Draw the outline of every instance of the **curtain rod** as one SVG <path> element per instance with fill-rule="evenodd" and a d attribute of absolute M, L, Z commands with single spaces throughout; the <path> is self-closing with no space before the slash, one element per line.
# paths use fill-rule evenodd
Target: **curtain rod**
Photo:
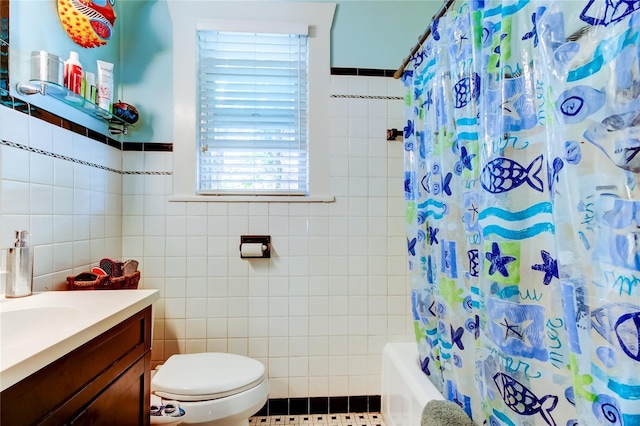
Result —
<path fill-rule="evenodd" d="M 448 0 L 439 10 L 436 15 L 432 18 L 431 22 L 426 29 L 412 49 L 410 53 L 403 61 L 400 67 L 396 71 L 393 76 L 396 80 L 397 79 L 401 78 L 407 65 L 410 61 L 414 54 L 419 50 L 422 45 L 426 40 L 431 33 L 431 29 L 433 21 L 441 18 L 455 2 L 457 0 Z"/>

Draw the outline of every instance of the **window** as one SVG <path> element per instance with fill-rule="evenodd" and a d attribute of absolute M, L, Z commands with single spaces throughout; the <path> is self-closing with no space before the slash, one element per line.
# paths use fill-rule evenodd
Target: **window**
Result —
<path fill-rule="evenodd" d="M 170 0 L 168 4 L 173 28 L 173 143 L 174 153 L 173 158 L 172 201 L 219 202 L 333 202 L 334 198 L 329 191 L 329 143 L 330 36 L 335 8 L 335 3 L 323 2 L 186 1 Z M 299 60 L 301 66 L 306 66 L 306 93 L 300 91 L 300 100 L 306 100 L 306 107 L 298 105 L 300 123 L 306 122 L 306 128 L 296 125 L 282 134 L 298 132 L 300 139 L 294 143 L 294 137 L 283 138 L 276 149 L 270 149 L 281 154 L 277 161 L 283 162 L 282 155 L 286 147 L 287 162 L 297 162 L 293 168 L 291 164 L 283 164 L 297 174 L 306 173 L 306 181 L 293 179 L 291 173 L 280 172 L 280 188 L 240 193 L 205 187 L 206 179 L 200 184 L 200 173 L 210 173 L 199 165 L 209 156 L 207 167 L 213 163 L 211 136 L 216 133 L 213 123 L 200 133 L 201 111 L 200 54 L 201 32 L 219 32 L 224 35 L 234 33 L 266 35 L 286 34 L 289 42 L 294 41 L 301 53 L 304 45 L 297 46 L 306 39 L 306 61 Z M 237 126 L 245 132 L 242 143 L 250 145 L 249 133 L 258 134 L 253 127 Z M 282 181 L 297 182 L 288 188 L 283 192 Z M 200 138 L 203 133 L 209 133 L 209 141 L 204 145 Z M 215 147 L 219 150 L 231 152 L 228 147 Z M 261 173 L 260 178 L 266 181 L 266 173 Z"/>
<path fill-rule="evenodd" d="M 198 164 L 198 194 L 308 195 L 307 54 L 307 27 L 301 27 L 298 33 L 262 33 L 227 31 L 198 30 Z"/>

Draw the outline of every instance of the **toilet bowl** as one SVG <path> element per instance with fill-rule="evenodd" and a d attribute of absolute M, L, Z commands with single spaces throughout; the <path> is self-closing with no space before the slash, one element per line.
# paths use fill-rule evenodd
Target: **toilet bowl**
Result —
<path fill-rule="evenodd" d="M 248 426 L 250 417 L 263 407 L 268 397 L 268 382 L 266 378 L 264 365 L 259 361 L 239 355 L 223 353 L 174 354 L 163 365 L 158 367 L 151 381 L 152 398 L 160 398 L 162 402 L 178 402 L 185 413 L 181 421 L 181 425 L 234 426 Z"/>

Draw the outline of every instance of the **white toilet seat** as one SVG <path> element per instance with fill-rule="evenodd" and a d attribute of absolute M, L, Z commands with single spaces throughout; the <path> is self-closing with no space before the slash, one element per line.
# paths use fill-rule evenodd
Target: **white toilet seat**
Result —
<path fill-rule="evenodd" d="M 241 355 L 221 353 L 174 354 L 161 366 L 151 381 L 151 391 L 160 397 L 179 401 L 203 401 L 216 399 L 234 395 L 255 387 L 265 380 L 265 367 L 261 362 Z"/>

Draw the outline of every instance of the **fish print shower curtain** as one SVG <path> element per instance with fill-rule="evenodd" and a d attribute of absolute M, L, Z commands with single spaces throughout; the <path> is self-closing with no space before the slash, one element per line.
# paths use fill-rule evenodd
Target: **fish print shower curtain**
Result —
<path fill-rule="evenodd" d="M 640 165 L 640 1 L 605 0 L 476 0 L 458 3 L 444 17 L 432 23 L 430 36 L 412 59 L 402 78 L 406 88 L 405 191 L 413 316 L 422 369 L 446 398 L 459 404 L 478 425 L 640 425 L 640 190 L 637 186 Z"/>

